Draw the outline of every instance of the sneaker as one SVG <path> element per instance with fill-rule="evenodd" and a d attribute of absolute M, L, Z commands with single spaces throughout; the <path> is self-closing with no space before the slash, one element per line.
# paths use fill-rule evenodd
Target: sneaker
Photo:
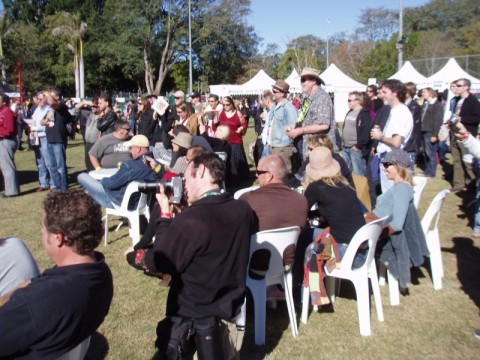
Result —
<path fill-rule="evenodd" d="M 474 334 L 475 338 L 480 339 L 480 329 L 476 329 L 478 330 L 475 330 Z"/>

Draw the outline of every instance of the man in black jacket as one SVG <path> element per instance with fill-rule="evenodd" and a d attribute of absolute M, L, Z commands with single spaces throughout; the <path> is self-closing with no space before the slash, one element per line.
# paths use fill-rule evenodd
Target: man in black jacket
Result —
<path fill-rule="evenodd" d="M 455 82 L 456 90 L 455 106 L 452 110 L 452 113 L 458 116 L 460 121 L 474 137 L 476 137 L 480 120 L 480 102 L 469 92 L 471 84 L 470 80 L 461 78 Z M 453 184 L 452 192 L 457 192 L 466 189 L 468 185 L 475 189 L 475 181 L 476 177 L 470 164 L 463 164 L 462 157 L 469 152 L 460 145 L 453 134 L 451 137 L 451 149 L 453 168 Z"/>
<path fill-rule="evenodd" d="M 168 198 L 165 194 L 163 187 L 157 197 L 161 211 L 160 216 L 156 221 L 156 237 L 152 251 L 145 253 L 144 263 L 150 271 L 171 274 L 172 280 L 167 302 L 167 316 L 175 316 L 193 321 L 196 332 L 196 345 L 199 359 L 221 359 L 230 358 L 227 353 L 234 350 L 231 346 L 228 350 L 222 346 L 221 338 L 225 327 L 220 320 L 233 320 L 239 313 L 245 298 L 246 274 L 249 252 L 250 237 L 253 230 L 253 215 L 247 203 L 233 199 L 221 190 L 226 170 L 225 164 L 216 154 L 204 153 L 194 158 L 189 164 L 185 172 L 185 188 L 189 206 L 173 218 Z M 158 333 L 157 346 L 162 347 L 160 343 L 165 340 Z"/>
<path fill-rule="evenodd" d="M 100 113 L 100 116 L 97 122 L 97 129 L 101 132 L 101 136 L 112 133 L 114 130 L 114 123 L 118 120 L 118 116 L 112 108 L 110 108 L 111 102 L 111 97 L 108 93 L 104 93 L 104 92 L 99 95 L 98 100 L 98 105 Z"/>

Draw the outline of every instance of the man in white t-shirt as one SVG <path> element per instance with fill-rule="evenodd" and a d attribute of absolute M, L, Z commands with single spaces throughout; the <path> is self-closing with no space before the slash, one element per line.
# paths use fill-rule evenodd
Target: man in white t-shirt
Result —
<path fill-rule="evenodd" d="M 379 141 L 376 151 L 377 155 L 380 159 L 384 157 L 386 153 L 394 149 L 403 149 L 411 135 L 413 128 L 413 117 L 408 107 L 404 104 L 406 97 L 406 88 L 404 84 L 398 80 L 392 79 L 383 82 L 381 90 L 384 100 L 391 108 L 389 117 L 383 131 L 372 129 L 371 134 L 371 138 Z M 394 184 L 392 180 L 388 180 L 384 172 L 379 167 L 382 192 L 383 194 Z"/>

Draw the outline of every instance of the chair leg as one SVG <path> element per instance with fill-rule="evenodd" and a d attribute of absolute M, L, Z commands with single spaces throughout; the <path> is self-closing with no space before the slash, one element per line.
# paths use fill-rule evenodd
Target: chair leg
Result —
<path fill-rule="evenodd" d="M 266 315 L 266 283 L 265 279 L 258 281 L 249 281 L 248 286 L 252 293 L 254 304 L 254 316 L 255 322 L 254 326 L 255 330 L 255 343 L 257 346 L 261 346 L 265 345 L 265 337 Z"/>
<path fill-rule="evenodd" d="M 438 231 L 433 230 L 427 234 L 427 242 L 430 254 L 430 261 L 432 278 L 434 289 L 438 290 L 442 289 L 443 266 L 442 262 L 440 245 Z"/>
<path fill-rule="evenodd" d="M 240 314 L 237 317 L 235 323 L 236 321 L 236 326 L 238 330 L 242 330 L 243 331 L 245 330 L 246 320 L 246 296 L 243 304 L 244 305 L 242 305 Z"/>
<path fill-rule="evenodd" d="M 368 277 L 353 282 L 356 292 L 359 323 L 360 334 L 363 336 L 371 336 L 370 311 L 369 296 Z"/>
<path fill-rule="evenodd" d="M 378 282 L 378 277 L 376 267 L 374 262 L 373 261 L 369 270 L 369 277 L 372 288 L 372 292 L 373 292 L 376 309 L 377 319 L 378 321 L 383 322 L 384 318 L 382 302 L 379 285 Z"/>
<path fill-rule="evenodd" d="M 386 272 L 387 270 L 385 265 L 381 262 L 379 262 L 379 273 L 378 271 L 379 278 L 378 283 L 379 281 L 379 286 L 385 286 L 386 282 L 385 277 L 386 279 Z"/>
<path fill-rule="evenodd" d="M 329 294 L 330 300 L 332 304 L 335 302 L 336 298 L 340 292 L 341 282 L 341 278 L 337 278 L 332 276 L 327 276 L 325 281 L 326 291 L 327 289 L 327 294 Z"/>
<path fill-rule="evenodd" d="M 104 246 L 107 246 L 108 232 L 108 217 L 107 213 L 104 217 L 105 224 L 104 233 Z"/>
<path fill-rule="evenodd" d="M 391 275 L 390 271 L 387 271 L 388 283 L 389 288 L 390 302 L 391 306 L 396 306 L 400 304 L 399 287 L 398 281 Z"/>
<path fill-rule="evenodd" d="M 290 323 L 292 329 L 292 333 L 293 337 L 294 337 L 298 336 L 298 330 L 296 318 L 295 308 L 293 300 L 292 281 L 292 276 L 291 272 L 288 272 L 284 274 L 284 276 L 285 298 L 286 298 L 288 313 L 289 313 Z"/>
<path fill-rule="evenodd" d="M 140 241 L 140 222 L 138 213 L 136 213 L 129 217 L 129 220 L 130 226 L 129 230 L 132 241 L 132 244 L 135 245 Z"/>
<path fill-rule="evenodd" d="M 115 232 L 119 232 L 118 231 L 123 224 L 123 221 L 120 221 L 120 222 L 117 226 L 115 230 Z"/>
<path fill-rule="evenodd" d="M 307 324 L 308 318 L 308 312 L 310 301 L 310 294 L 309 287 L 302 286 L 302 308 L 301 319 L 302 323 Z"/>

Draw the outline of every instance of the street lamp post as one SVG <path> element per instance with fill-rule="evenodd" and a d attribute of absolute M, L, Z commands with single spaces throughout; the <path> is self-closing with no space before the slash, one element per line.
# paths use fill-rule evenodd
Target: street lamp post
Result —
<path fill-rule="evenodd" d="M 400 0 L 399 22 L 399 34 L 397 43 L 398 55 L 398 70 L 400 70 L 403 65 L 403 45 L 405 41 L 405 39 L 403 35 L 403 0 Z"/>
<path fill-rule="evenodd" d="M 189 0 L 189 94 L 191 94 L 193 90 L 192 91 L 193 87 L 192 68 L 192 56 L 191 33 L 191 1 Z"/>
<path fill-rule="evenodd" d="M 326 66 L 328 69 L 329 65 L 329 28 L 330 22 L 327 18 L 327 32 L 326 49 Z"/>

